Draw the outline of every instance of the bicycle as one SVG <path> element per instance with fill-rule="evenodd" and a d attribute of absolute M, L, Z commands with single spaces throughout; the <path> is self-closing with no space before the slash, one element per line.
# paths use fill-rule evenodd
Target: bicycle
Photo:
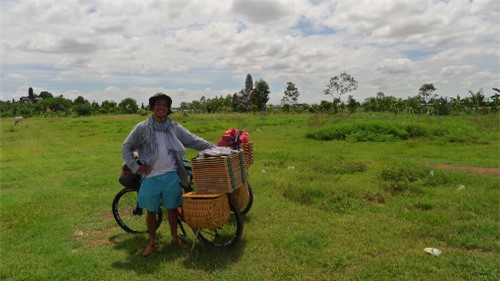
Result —
<path fill-rule="evenodd" d="M 145 222 L 145 216 L 147 212 L 138 206 L 137 199 L 140 186 L 140 176 L 136 175 L 131 175 L 135 177 L 133 182 L 125 186 L 122 190 L 118 192 L 113 201 L 112 206 L 112 212 L 115 220 L 122 229 L 129 233 L 144 233 L 148 231 Z M 219 248 L 225 248 L 233 245 L 240 240 L 243 230 L 243 223 L 240 211 L 235 204 L 231 194 L 227 194 L 228 202 L 230 207 L 231 215 L 228 222 L 216 229 L 199 229 L 193 228 L 192 231 L 197 239 L 209 245 Z M 184 159 L 184 164 L 189 176 L 191 184 L 187 187 L 183 188 L 185 193 L 194 190 L 192 183 L 192 174 L 191 167 L 187 164 L 191 161 Z M 187 237 L 187 233 L 185 229 L 182 217 L 182 212 L 181 210 L 177 218 L 182 237 Z M 161 224 L 163 217 L 163 212 L 161 206 L 157 212 L 157 223 L 156 228 L 158 229 Z M 249 210 L 248 204 L 244 209 Z"/>

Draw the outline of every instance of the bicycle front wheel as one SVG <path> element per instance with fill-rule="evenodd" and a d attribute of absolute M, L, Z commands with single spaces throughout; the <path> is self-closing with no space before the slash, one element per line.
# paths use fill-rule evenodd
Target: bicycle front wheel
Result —
<path fill-rule="evenodd" d="M 240 213 L 238 209 L 234 203 L 231 196 L 229 194 L 228 199 L 230 207 L 231 213 L 229 221 L 223 225 L 218 228 L 213 230 L 207 229 L 192 229 L 198 239 L 203 242 L 217 248 L 226 248 L 232 246 L 239 241 L 242 235 L 243 229 L 243 225 Z"/>
<path fill-rule="evenodd" d="M 129 233 L 143 233 L 147 232 L 147 228 L 146 221 L 147 210 L 144 210 L 138 206 L 138 189 L 132 188 L 124 188 L 116 195 L 113 201 L 112 208 L 112 212 L 115 220 L 122 229 Z M 162 210 L 160 207 L 156 214 L 157 220 L 157 224 L 156 229 L 160 226 L 162 219 Z"/>

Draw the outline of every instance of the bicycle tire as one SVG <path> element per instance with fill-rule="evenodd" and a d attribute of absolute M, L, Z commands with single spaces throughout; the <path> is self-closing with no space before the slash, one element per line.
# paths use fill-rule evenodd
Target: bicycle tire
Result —
<path fill-rule="evenodd" d="M 251 208 L 253 204 L 253 192 L 250 184 L 248 182 L 248 190 L 249 200 L 246 206 L 241 210 L 240 209 L 240 213 L 242 216 L 247 214 Z"/>
<path fill-rule="evenodd" d="M 112 206 L 112 212 L 115 220 L 120 227 L 124 230 L 129 233 L 143 233 L 147 232 L 146 217 L 147 211 L 144 210 L 138 207 L 137 201 L 138 197 L 138 188 L 125 188 L 118 192 L 113 201 Z M 157 216 L 157 224 L 156 229 L 158 229 L 161 223 L 163 217 L 161 208 L 158 209 Z"/>
<path fill-rule="evenodd" d="M 228 248 L 232 246 L 239 241 L 242 235 L 243 229 L 243 224 L 240 213 L 238 209 L 234 203 L 231 196 L 228 194 L 228 201 L 230 206 L 231 214 L 229 221 L 223 225 L 218 228 L 213 230 L 207 229 L 192 229 L 195 235 L 198 239 L 204 243 L 217 248 Z"/>

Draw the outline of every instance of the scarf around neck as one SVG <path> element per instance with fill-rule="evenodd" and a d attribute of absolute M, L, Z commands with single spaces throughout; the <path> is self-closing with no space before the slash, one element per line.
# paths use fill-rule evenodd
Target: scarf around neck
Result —
<path fill-rule="evenodd" d="M 186 152 L 185 148 L 175 135 L 173 131 L 173 121 L 168 118 L 162 123 L 155 121 L 153 115 L 148 118 L 146 125 L 149 137 L 151 140 L 152 164 L 156 161 L 157 154 L 156 156 L 158 141 L 157 143 L 155 132 L 158 131 L 165 132 L 166 136 L 166 142 L 167 150 L 173 150 L 177 156 L 182 157 Z"/>

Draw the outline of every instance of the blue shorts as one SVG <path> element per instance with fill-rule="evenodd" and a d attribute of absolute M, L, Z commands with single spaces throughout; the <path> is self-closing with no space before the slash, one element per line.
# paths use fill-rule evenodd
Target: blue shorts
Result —
<path fill-rule="evenodd" d="M 160 206 L 160 198 L 163 205 L 163 207 L 167 209 L 173 209 L 179 207 L 183 202 L 182 191 L 177 172 L 173 171 L 160 175 L 149 178 L 144 178 L 141 184 L 138 196 L 138 203 L 140 208 L 146 209 L 149 211 L 157 211 Z"/>

